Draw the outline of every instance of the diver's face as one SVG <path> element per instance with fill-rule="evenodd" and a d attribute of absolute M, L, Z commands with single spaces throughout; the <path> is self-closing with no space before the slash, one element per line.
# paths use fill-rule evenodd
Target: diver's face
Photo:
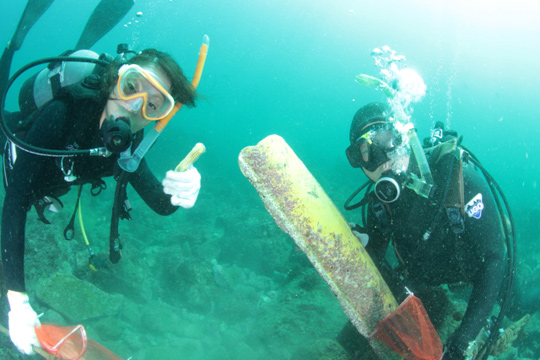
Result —
<path fill-rule="evenodd" d="M 115 118 L 124 117 L 128 119 L 131 131 L 135 133 L 141 130 L 153 121 L 146 119 L 143 115 L 143 107 L 145 104 L 142 98 L 135 98 L 131 100 L 123 100 L 119 97 L 117 86 L 115 86 L 108 100 L 101 118 L 100 127 L 105 118 L 110 118 L 111 114 Z M 168 92 L 170 91 L 171 85 L 171 81 L 160 67 L 154 64 L 150 65 L 140 66 L 144 69 L 152 72 L 158 77 L 160 82 Z"/>
<path fill-rule="evenodd" d="M 408 167 L 410 157 L 407 153 L 400 156 L 389 156 L 390 159 L 378 166 L 375 170 L 371 171 L 363 167 L 362 168 L 366 176 L 374 182 L 378 181 L 386 171 L 399 169 L 402 171 Z M 387 149 L 395 149 L 395 144 L 393 143 L 394 135 L 391 129 L 380 133 L 373 139 L 373 143 L 370 145 L 367 141 L 362 143 L 360 147 L 360 153 L 364 162 L 368 163 L 370 161 L 369 157 L 370 153 L 370 146 L 378 146 Z M 386 153 L 390 154 L 391 152 Z"/>
<path fill-rule="evenodd" d="M 404 155 L 403 157 L 390 160 L 381 165 L 376 169 L 374 171 L 370 171 L 362 167 L 363 172 L 365 173 L 368 178 L 374 182 L 378 181 L 384 172 L 394 169 L 395 165 L 399 163 L 400 167 L 402 166 L 407 167 L 409 162 L 409 155 Z"/>

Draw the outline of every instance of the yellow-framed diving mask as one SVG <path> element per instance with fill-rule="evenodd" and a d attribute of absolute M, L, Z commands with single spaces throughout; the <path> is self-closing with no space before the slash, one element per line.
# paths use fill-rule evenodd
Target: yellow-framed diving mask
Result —
<path fill-rule="evenodd" d="M 120 67 L 118 74 L 117 91 L 120 98 L 125 101 L 129 102 L 132 109 L 136 109 L 141 108 L 141 112 L 144 118 L 150 121 L 157 121 L 165 118 L 171 113 L 175 105 L 175 101 L 160 81 L 158 76 L 152 72 L 141 67 L 135 64 L 126 64 Z"/>

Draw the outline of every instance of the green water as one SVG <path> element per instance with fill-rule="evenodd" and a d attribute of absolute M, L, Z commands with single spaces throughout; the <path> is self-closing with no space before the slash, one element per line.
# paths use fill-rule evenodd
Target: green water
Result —
<path fill-rule="evenodd" d="M 196 206 L 163 218 L 151 212 L 134 192 L 130 192 L 133 222 L 122 221 L 120 230 L 125 247 L 122 262 L 93 274 L 86 266 L 87 254 L 79 232 L 70 244 L 61 235 L 74 207 L 74 193 L 65 198 L 65 212 L 50 217 L 54 224 L 46 227 L 35 222 L 33 209 L 29 214 L 27 256 L 27 279 L 32 298 L 39 283 L 56 273 L 71 274 L 109 294 L 121 295 L 122 312 L 88 319 L 68 319 L 36 300 L 34 307 L 45 312 L 44 321 L 86 324 L 90 336 L 125 358 L 142 359 L 323 359 L 313 349 L 326 349 L 347 320 L 334 296 L 290 238 L 279 230 L 264 208 L 257 193 L 240 172 L 236 160 L 242 147 L 253 145 L 271 133 L 284 137 L 339 207 L 365 178 L 359 169 L 351 169 L 345 156 L 350 122 L 356 110 L 365 103 L 384 100 L 384 94 L 353 82 L 359 72 L 378 76 L 370 51 L 385 44 L 407 57 L 407 64 L 418 72 L 427 84 L 427 96 L 414 107 L 413 120 L 423 138 L 437 119 L 464 135 L 464 144 L 474 152 L 502 187 L 514 212 L 518 235 L 520 264 L 531 277 L 540 262 L 538 240 L 540 208 L 539 181 L 540 95 L 537 84 L 540 77 L 537 4 L 531 1 L 434 2 L 430 1 L 360 1 L 254 0 L 220 1 L 138 0 L 124 20 L 95 46 L 94 51 L 114 53 L 117 43 L 125 42 L 137 49 L 152 47 L 169 52 L 191 78 L 203 34 L 211 37 L 208 58 L 198 90 L 204 97 L 194 109 L 184 109 L 173 119 L 146 158 L 158 178 L 175 166 L 197 141 L 205 143 L 208 152 L 195 164 L 202 176 L 202 188 Z M 74 45 L 97 1 L 57 0 L 31 31 L 14 61 L 13 70 L 35 59 L 57 55 Z M 108 190 L 97 198 L 83 197 L 86 227 L 96 252 L 107 254 L 109 222 L 114 185 L 111 180 Z M 0 43 L 7 43 L 25 6 L 22 1 L 1 4 Z M 529 336 L 518 343 L 522 358 L 538 358 L 539 318 L 534 317 Z M 2 339 L 2 351 L 17 356 L 7 339 Z M 359 213 L 345 213 L 350 221 L 359 221 Z"/>

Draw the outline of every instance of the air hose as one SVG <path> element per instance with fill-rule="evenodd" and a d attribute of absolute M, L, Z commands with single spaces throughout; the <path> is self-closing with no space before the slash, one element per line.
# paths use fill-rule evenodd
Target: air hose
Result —
<path fill-rule="evenodd" d="M 19 148 L 34 155 L 56 157 L 96 156 L 105 156 L 110 154 L 105 147 L 79 150 L 58 150 L 42 148 L 34 146 L 25 142 L 21 139 L 16 137 L 8 126 L 4 114 L 5 104 L 8 91 L 17 78 L 22 74 L 28 70 L 39 65 L 57 62 L 88 62 L 103 66 L 107 66 L 108 62 L 102 60 L 84 57 L 56 57 L 46 58 L 32 62 L 24 66 L 15 73 L 10 79 L 7 84 L 1 99 L 0 124 L 2 130 L 8 139 Z"/>

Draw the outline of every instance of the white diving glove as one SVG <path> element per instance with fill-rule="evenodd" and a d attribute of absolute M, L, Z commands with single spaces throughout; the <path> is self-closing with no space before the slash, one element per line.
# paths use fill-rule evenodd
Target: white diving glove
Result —
<path fill-rule="evenodd" d="M 349 222 L 349 225 L 353 234 L 358 238 L 363 246 L 364 247 L 366 247 L 369 241 L 369 236 L 362 227 L 357 224 Z"/>
<path fill-rule="evenodd" d="M 40 325 L 40 322 L 36 313 L 29 304 L 29 299 L 27 294 L 9 290 L 7 296 L 10 306 L 11 311 L 9 313 L 9 334 L 12 341 L 21 353 L 28 355 L 36 354 L 35 353 L 32 346 L 41 347 L 35 332 L 35 326 Z"/>
<path fill-rule="evenodd" d="M 172 195 L 171 200 L 171 204 L 175 206 L 180 206 L 187 209 L 192 207 L 195 203 L 199 193 L 201 185 L 201 176 L 195 167 L 191 166 L 185 171 L 179 172 L 171 170 L 167 172 L 162 184 L 164 188 L 163 190 L 165 194 Z"/>

